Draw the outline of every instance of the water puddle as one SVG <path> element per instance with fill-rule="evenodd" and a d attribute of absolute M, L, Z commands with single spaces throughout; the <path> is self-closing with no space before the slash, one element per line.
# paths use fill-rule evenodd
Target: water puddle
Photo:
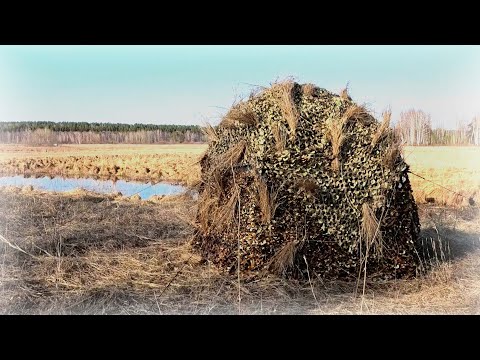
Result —
<path fill-rule="evenodd" d="M 50 191 L 61 192 L 71 191 L 77 189 L 82 189 L 95 192 L 108 194 L 117 192 L 121 192 L 123 196 L 131 196 L 137 193 L 143 199 L 147 199 L 155 195 L 170 195 L 182 193 L 185 189 L 183 186 L 160 182 L 155 184 L 130 181 L 118 180 L 114 181 L 110 180 L 100 180 L 88 178 L 81 178 L 77 179 L 71 178 L 54 177 L 52 178 L 47 176 L 41 177 L 6 176 L 0 178 L 0 186 L 27 186 L 31 185 L 34 189 L 46 190 Z"/>

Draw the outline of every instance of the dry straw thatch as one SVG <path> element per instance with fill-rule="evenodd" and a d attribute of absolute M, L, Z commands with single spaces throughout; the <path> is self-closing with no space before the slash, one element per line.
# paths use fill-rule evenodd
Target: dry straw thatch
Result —
<path fill-rule="evenodd" d="M 245 102 L 233 107 L 222 120 L 222 126 L 227 127 L 234 127 L 238 125 L 236 124 L 255 125 L 257 122 L 257 117 L 251 108 Z"/>
<path fill-rule="evenodd" d="M 361 234 L 360 238 L 363 243 L 365 243 L 365 248 L 372 252 L 379 257 L 383 255 L 383 242 L 382 235 L 380 231 L 380 227 L 379 222 L 372 208 L 367 202 L 362 205 L 362 221 Z"/>
<path fill-rule="evenodd" d="M 278 153 L 279 152 L 283 152 L 285 149 L 286 142 L 287 140 L 287 136 L 286 131 L 285 131 L 283 126 L 279 123 L 273 123 L 271 129 L 273 136 L 275 140 L 275 147 Z"/>
<path fill-rule="evenodd" d="M 383 113 L 383 120 L 381 124 L 375 132 L 372 137 L 372 147 L 374 147 L 382 138 L 382 137 L 386 135 L 389 129 L 391 117 L 391 111 L 387 111 Z"/>
<path fill-rule="evenodd" d="M 299 118 L 298 110 L 297 110 L 294 97 L 294 82 L 286 82 L 275 85 L 278 89 L 279 95 L 279 100 L 278 104 L 281 110 L 282 114 L 288 125 L 290 130 L 290 137 L 294 139 Z"/>
<path fill-rule="evenodd" d="M 314 96 L 316 87 L 314 84 L 308 83 L 309 84 L 304 84 L 302 87 L 303 94 L 307 96 Z"/>
<path fill-rule="evenodd" d="M 247 272 L 253 275 L 268 271 L 283 275 L 296 277 L 319 276 L 327 278 L 356 277 L 364 259 L 368 257 L 370 273 L 381 278 L 408 276 L 416 274 L 415 243 L 419 229 L 418 216 L 408 177 L 408 166 L 402 158 L 398 141 L 389 127 L 390 113 L 386 112 L 381 123 L 377 122 L 364 107 L 354 103 L 346 91 L 338 95 L 310 84 L 300 85 L 292 81 L 276 83 L 233 107 L 217 127 L 208 130 L 214 138 L 201 162 L 202 180 L 199 190 L 198 226 L 193 245 L 204 256 L 223 269 Z"/>
<path fill-rule="evenodd" d="M 342 99 L 346 100 L 350 98 L 350 96 L 349 96 L 347 87 L 341 90 L 339 95 Z"/>

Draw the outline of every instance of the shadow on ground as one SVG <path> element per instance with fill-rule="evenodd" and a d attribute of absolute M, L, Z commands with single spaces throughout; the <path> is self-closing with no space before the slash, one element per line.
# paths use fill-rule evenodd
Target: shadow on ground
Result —
<path fill-rule="evenodd" d="M 478 207 L 470 207 L 457 209 L 453 208 L 439 207 L 432 207 L 427 205 L 421 208 L 420 213 L 422 220 L 422 228 L 417 246 L 419 254 L 422 260 L 428 263 L 435 263 L 453 260 L 460 260 L 472 252 L 480 249 L 480 225 L 477 220 L 479 213 Z"/>

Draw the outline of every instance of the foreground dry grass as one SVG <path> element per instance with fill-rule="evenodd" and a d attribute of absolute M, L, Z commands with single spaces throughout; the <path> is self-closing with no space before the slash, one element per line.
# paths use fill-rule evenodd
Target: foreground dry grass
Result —
<path fill-rule="evenodd" d="M 356 283 L 325 283 L 318 279 L 305 283 L 271 277 L 253 281 L 222 274 L 190 251 L 188 240 L 193 230 L 191 221 L 196 209 L 195 201 L 188 196 L 158 198 L 148 202 L 84 193 L 57 194 L 15 189 L 0 189 L 0 245 L 1 267 L 0 290 L 0 312 L 7 313 L 238 313 L 268 314 L 273 313 L 329 314 L 333 313 L 402 314 L 429 313 L 480 314 L 480 228 L 478 209 L 480 186 L 480 147 L 406 147 L 403 153 L 413 172 L 463 194 L 466 198 L 456 196 L 442 188 L 410 175 L 415 197 L 419 204 L 424 238 L 442 240 L 450 245 L 452 261 L 437 263 L 433 271 L 418 279 L 383 283 L 368 284 L 364 296 L 356 292 Z M 80 145 L 49 148 L 0 145 L 0 174 L 23 173 L 91 177 L 113 177 L 151 181 L 168 180 L 190 184 L 198 180 L 199 166 L 195 164 L 206 145 Z M 435 206 L 424 205 L 426 197 L 435 198 Z M 466 204 L 471 196 L 477 203 L 473 207 Z"/>
<path fill-rule="evenodd" d="M 241 313 L 246 314 L 350 314 L 404 314 L 421 313 L 480 314 L 480 229 L 478 208 L 457 209 L 423 206 L 421 212 L 424 238 L 449 240 L 451 261 L 438 263 L 432 272 L 416 279 L 372 284 L 367 284 L 365 295 L 355 294 L 356 284 L 343 282 L 327 283 L 315 278 L 309 283 L 286 280 L 271 276 L 255 281 L 223 274 L 191 252 L 188 241 L 193 229 L 190 222 L 195 212 L 195 202 L 189 195 L 157 198 L 149 202 L 103 196 L 82 192 L 55 194 L 9 188 L 0 189 L 0 254 L 1 258 L 0 313 L 60 313 L 179 314 Z"/>

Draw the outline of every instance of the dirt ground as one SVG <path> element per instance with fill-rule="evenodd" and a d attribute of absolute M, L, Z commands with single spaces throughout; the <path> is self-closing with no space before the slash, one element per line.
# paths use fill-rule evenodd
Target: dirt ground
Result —
<path fill-rule="evenodd" d="M 433 243 L 439 240 L 446 246 L 429 249 L 438 255 L 433 262 L 433 270 L 413 280 L 401 280 L 367 284 L 364 293 L 361 285 L 354 282 L 325 282 L 315 277 L 309 282 L 301 282 L 269 276 L 255 280 L 220 273 L 210 264 L 191 251 L 189 241 L 193 231 L 192 220 L 195 213 L 195 202 L 189 195 L 160 197 L 147 201 L 100 195 L 82 191 L 60 194 L 33 191 L 27 188 L 2 188 L 0 192 L 0 254 L 1 258 L 0 313 L 11 314 L 162 314 L 480 314 L 480 228 L 478 207 L 452 208 L 421 204 L 422 238 Z"/>

